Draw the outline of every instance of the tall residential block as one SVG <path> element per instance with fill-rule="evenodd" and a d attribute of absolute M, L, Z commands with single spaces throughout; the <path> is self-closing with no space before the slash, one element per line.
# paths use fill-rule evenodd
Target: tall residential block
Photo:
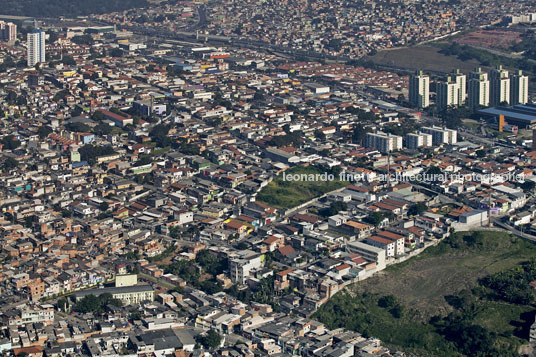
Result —
<path fill-rule="evenodd" d="M 2 41 L 9 42 L 13 42 L 16 40 L 17 34 L 17 25 L 13 23 L 9 22 L 0 21 L 0 40 Z"/>
<path fill-rule="evenodd" d="M 431 147 L 433 144 L 432 136 L 433 135 L 424 133 L 418 132 L 420 133 L 408 133 L 406 136 L 406 148 L 414 150 L 423 147 Z"/>
<path fill-rule="evenodd" d="M 526 104 L 528 101 L 528 85 L 529 83 L 528 76 L 524 75 L 520 69 L 517 73 L 513 74 L 510 78 L 510 105 L 522 104 Z"/>
<path fill-rule="evenodd" d="M 456 107 L 460 104 L 459 101 L 459 90 L 460 92 L 459 84 L 451 77 L 447 77 L 446 81 L 438 83 L 437 90 L 437 94 L 436 98 L 437 106 L 440 110 L 444 110 L 450 107 Z"/>
<path fill-rule="evenodd" d="M 500 66 L 490 72 L 490 104 L 495 106 L 504 103 L 510 103 L 510 80 L 508 71 Z"/>
<path fill-rule="evenodd" d="M 429 91 L 430 79 L 428 75 L 424 75 L 422 71 L 417 71 L 415 75 L 410 76 L 409 85 L 409 100 L 411 104 L 417 107 L 421 108 L 425 108 L 429 106 L 429 99 L 430 95 Z"/>
<path fill-rule="evenodd" d="M 468 106 L 474 109 L 480 106 L 489 106 L 490 102 L 490 83 L 488 79 L 488 74 L 484 72 L 478 67 L 475 71 L 470 74 L 470 78 L 468 84 Z"/>
<path fill-rule="evenodd" d="M 27 34 L 27 66 L 32 67 L 39 63 L 45 62 L 45 32 L 41 30 L 37 29 Z"/>
<path fill-rule="evenodd" d="M 459 91 L 458 92 L 458 104 L 460 105 L 464 105 L 466 101 L 467 93 L 467 79 L 466 75 L 462 73 L 459 69 L 458 69 L 454 71 L 453 76 L 458 86 Z"/>
<path fill-rule="evenodd" d="M 452 129 L 443 128 L 435 126 L 430 127 L 423 127 L 420 129 L 423 133 L 432 135 L 432 141 L 433 145 L 451 144 L 455 144 L 457 141 L 457 131 Z"/>
<path fill-rule="evenodd" d="M 378 149 L 380 152 L 385 153 L 402 149 L 403 144 L 403 140 L 401 136 L 392 135 L 381 132 L 375 133 L 367 133 L 365 140 L 365 146 Z"/>

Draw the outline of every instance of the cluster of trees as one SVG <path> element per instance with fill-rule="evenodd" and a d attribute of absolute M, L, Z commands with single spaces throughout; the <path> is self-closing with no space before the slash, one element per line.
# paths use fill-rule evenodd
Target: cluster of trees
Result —
<path fill-rule="evenodd" d="M 201 335 L 197 340 L 197 342 L 207 349 L 214 349 L 220 346 L 222 338 L 217 332 L 212 329 L 208 331 L 206 335 Z"/>
<path fill-rule="evenodd" d="M 196 264 L 186 260 L 179 260 L 169 265 L 163 267 L 166 273 L 172 273 L 184 279 L 188 284 L 197 288 L 209 294 L 213 294 L 222 291 L 223 289 L 220 283 L 215 279 L 215 275 L 221 274 L 228 264 L 226 259 L 219 259 L 210 255 L 209 251 L 201 251 L 196 258 Z M 202 273 L 207 273 L 212 275 L 212 278 L 203 280 L 201 282 Z"/>
<path fill-rule="evenodd" d="M 530 285 L 528 284 L 532 281 L 536 280 L 536 260 L 532 260 L 514 268 L 487 276 L 479 281 L 481 285 L 489 289 L 490 289 L 488 296 L 495 299 L 502 300 L 510 303 L 526 305 L 534 302 L 534 294 Z"/>
<path fill-rule="evenodd" d="M 83 161 L 87 161 L 90 163 L 94 163 L 96 158 L 100 156 L 109 155 L 115 154 L 115 152 L 111 146 L 96 146 L 89 144 L 82 146 L 79 150 L 80 156 Z"/>
<path fill-rule="evenodd" d="M 157 146 L 162 148 L 170 146 L 171 140 L 169 136 L 168 135 L 170 128 L 169 126 L 163 124 L 159 124 L 155 126 L 154 126 L 150 132 L 149 135 L 152 141 L 155 142 Z"/>
<path fill-rule="evenodd" d="M 9 90 L 6 96 L 6 101 L 11 105 L 25 105 L 27 104 L 27 100 L 25 96 L 23 95 L 18 95 L 14 92 Z"/>
<path fill-rule="evenodd" d="M 13 150 L 19 147 L 21 143 L 20 142 L 15 136 L 11 135 L 5 135 L 0 141 L 0 142 L 2 145 L 3 149 L 9 150 Z"/>
<path fill-rule="evenodd" d="M 467 107 L 450 107 L 440 113 L 441 118 L 444 124 L 447 128 L 454 129 L 458 129 L 463 124 L 461 119 L 469 118 L 474 116 L 474 111 Z"/>
<path fill-rule="evenodd" d="M 394 214 L 391 212 L 383 212 L 379 211 L 381 212 L 373 212 L 368 215 L 364 220 L 365 222 L 373 225 L 377 227 L 379 224 L 383 222 L 385 218 L 389 219 L 390 220 L 394 218 Z"/>
<path fill-rule="evenodd" d="M 271 304 L 275 311 L 279 307 L 275 303 L 274 298 L 276 294 L 274 287 L 274 275 L 261 279 L 258 285 L 253 290 L 248 288 L 246 289 L 238 289 L 238 285 L 234 285 L 225 291 L 232 296 L 245 303 L 249 303 L 253 301 L 258 303 Z"/>
<path fill-rule="evenodd" d="M 10 15 L 27 16 L 37 17 L 41 18 L 46 17 L 51 17 L 55 18 L 59 16 L 73 17 L 99 13 L 120 12 L 132 8 L 137 8 L 146 7 L 149 3 L 145 0 L 96 0 L 90 1 L 74 0 L 4 0 L 2 5 L 3 13 Z"/>
<path fill-rule="evenodd" d="M 520 59 L 502 56 L 466 45 L 461 45 L 454 42 L 449 46 L 444 48 L 439 52 L 445 55 L 454 56 L 463 61 L 467 61 L 472 59 L 476 60 L 485 66 L 493 66 L 502 65 L 513 68 L 518 68 L 532 73 L 536 72 L 536 64 L 530 58 L 533 52 L 530 50 L 535 47 L 526 48 L 528 53 L 525 53 L 525 58 Z M 530 38 L 525 44 L 530 43 Z"/>
<path fill-rule="evenodd" d="M 286 135 L 274 136 L 270 141 L 270 145 L 275 145 L 273 146 L 281 147 L 290 146 L 299 147 L 303 141 L 303 132 L 298 130 L 296 131 L 286 133 Z"/>
<path fill-rule="evenodd" d="M 394 318 L 400 318 L 402 317 L 404 312 L 404 308 L 397 300 L 395 296 L 391 295 L 381 297 L 378 301 L 378 306 L 379 306 L 389 311 Z"/>
<path fill-rule="evenodd" d="M 226 268 L 227 270 L 228 264 L 228 258 L 219 258 L 213 255 L 207 250 L 202 250 L 197 254 L 196 258 L 196 262 L 203 268 L 205 272 L 214 276 L 218 275 L 223 273 Z"/>
<path fill-rule="evenodd" d="M 347 210 L 347 206 L 345 202 L 339 201 L 335 201 L 337 202 L 332 202 L 329 207 L 321 209 L 319 212 L 320 215 L 324 217 L 329 217 L 337 214 L 341 211 L 343 211 Z"/>
<path fill-rule="evenodd" d="M 405 136 L 406 134 L 414 132 L 417 128 L 417 125 L 415 120 L 411 119 L 404 119 L 400 124 L 386 125 L 384 131 L 391 134 L 401 136 Z"/>
<path fill-rule="evenodd" d="M 91 35 L 86 34 L 82 35 L 75 36 L 70 40 L 73 42 L 80 45 L 93 45 L 94 41 Z"/>
<path fill-rule="evenodd" d="M 8 158 L 3 162 L 2 167 L 4 170 L 8 171 L 12 169 L 17 168 L 19 163 L 18 162 L 16 159 L 12 158 Z"/>
<path fill-rule="evenodd" d="M 436 317 L 432 319 L 431 323 L 435 327 L 437 332 L 456 345 L 458 351 L 465 355 L 472 356 L 506 356 L 511 355 L 508 350 L 508 346 L 504 346 L 497 343 L 497 334 L 479 325 L 472 323 L 472 319 L 463 314 L 454 312 L 442 319 Z"/>
<path fill-rule="evenodd" d="M 108 308 L 108 306 L 113 306 L 118 307 L 122 306 L 121 300 L 113 298 L 112 294 L 106 293 L 98 296 L 92 295 L 88 295 L 83 298 L 74 305 L 74 310 L 80 313 L 85 313 L 92 312 L 98 314 L 105 312 Z"/>
<path fill-rule="evenodd" d="M 427 205 L 421 202 L 411 206 L 408 210 L 408 215 L 411 216 L 419 215 L 426 211 L 427 209 Z"/>

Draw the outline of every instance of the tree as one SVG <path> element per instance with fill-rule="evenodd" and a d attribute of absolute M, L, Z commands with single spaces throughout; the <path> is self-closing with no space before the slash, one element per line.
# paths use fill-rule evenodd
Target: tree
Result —
<path fill-rule="evenodd" d="M 395 297 L 392 295 L 382 296 L 378 301 L 378 306 L 382 307 L 383 308 L 391 308 L 397 305 L 397 301 Z"/>
<path fill-rule="evenodd" d="M 70 66 L 74 66 L 76 65 L 76 61 L 75 60 L 72 56 L 66 55 L 65 57 L 64 55 L 61 61 L 64 65 Z"/>
<path fill-rule="evenodd" d="M 10 170 L 18 167 L 18 163 L 19 164 L 17 160 L 12 158 L 8 158 L 4 161 L 3 166 L 3 168 L 6 170 Z"/>
<path fill-rule="evenodd" d="M 58 309 L 59 309 L 64 312 L 66 312 L 69 305 L 67 299 L 63 297 L 61 298 L 59 298 L 56 305 L 57 305 Z"/>
<path fill-rule="evenodd" d="M 316 138 L 321 141 L 325 141 L 326 139 L 326 135 L 322 131 L 317 129 L 314 133 L 315 137 Z"/>
<path fill-rule="evenodd" d="M 341 211 L 343 211 L 347 210 L 347 206 L 345 202 L 339 201 L 335 201 L 337 202 L 332 202 L 328 208 L 321 209 L 319 213 L 323 216 L 326 217 L 332 216 L 337 214 Z"/>
<path fill-rule="evenodd" d="M 367 216 L 364 220 L 365 221 L 368 223 L 372 224 L 377 227 L 385 218 L 384 214 L 381 212 L 373 212 Z"/>
<path fill-rule="evenodd" d="M 482 150 L 478 150 L 477 149 L 476 154 L 478 158 L 482 158 L 486 157 L 486 151 L 481 149 Z"/>
<path fill-rule="evenodd" d="M 11 150 L 13 150 L 19 147 L 21 143 L 20 142 L 19 140 L 12 135 L 7 135 L 2 138 L 1 143 L 2 144 L 4 149 Z"/>
<path fill-rule="evenodd" d="M 427 205 L 421 202 L 420 203 L 413 205 L 408 209 L 408 215 L 412 216 L 419 215 L 426 211 L 427 209 Z"/>
<path fill-rule="evenodd" d="M 122 50 L 118 48 L 113 48 L 109 53 L 110 56 L 113 57 L 121 57 L 123 56 L 123 52 Z"/>
<path fill-rule="evenodd" d="M 209 330 L 206 336 L 202 336 L 199 341 L 205 348 L 210 349 L 214 349 L 218 347 L 220 345 L 222 337 L 215 331 L 211 329 L 212 330 Z"/>
<path fill-rule="evenodd" d="M 50 127 L 46 126 L 40 126 L 38 129 L 37 133 L 38 133 L 40 139 L 44 139 L 45 138 L 51 133 L 52 133 L 52 129 Z"/>
<path fill-rule="evenodd" d="M 104 212 L 108 210 L 109 206 L 109 204 L 107 202 L 103 201 L 103 202 L 99 204 L 99 210 Z"/>
<path fill-rule="evenodd" d="M 535 189 L 536 185 L 536 183 L 534 181 L 530 181 L 526 180 L 521 184 L 521 188 L 525 191 L 533 191 Z"/>
<path fill-rule="evenodd" d="M 364 125 L 358 125 L 354 127 L 352 136 L 352 140 L 354 143 L 361 144 L 363 143 L 366 136 L 366 134 L 370 132 L 370 129 L 367 127 L 362 126 Z"/>

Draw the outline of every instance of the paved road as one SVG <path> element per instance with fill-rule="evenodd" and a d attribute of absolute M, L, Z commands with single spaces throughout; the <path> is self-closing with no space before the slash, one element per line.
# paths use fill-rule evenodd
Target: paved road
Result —
<path fill-rule="evenodd" d="M 536 243 L 536 236 L 522 232 L 511 226 L 505 223 L 500 221 L 499 219 L 495 218 L 491 218 L 493 224 L 500 227 L 516 236 Z"/>

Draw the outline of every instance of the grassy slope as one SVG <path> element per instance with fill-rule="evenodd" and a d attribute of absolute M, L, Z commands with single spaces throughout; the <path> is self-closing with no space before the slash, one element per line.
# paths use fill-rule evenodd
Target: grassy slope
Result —
<path fill-rule="evenodd" d="M 336 177 L 334 181 L 322 181 L 322 180 L 310 182 L 302 181 L 293 182 L 283 181 L 282 174 L 261 190 L 257 196 L 257 200 L 278 208 L 288 209 L 299 205 L 319 196 L 347 185 L 349 183 L 341 181 Z M 295 167 L 290 169 L 285 172 L 286 175 L 295 174 L 323 174 L 324 172 L 315 167 L 310 166 L 308 167 Z"/>
<path fill-rule="evenodd" d="M 430 317 L 437 315 L 445 316 L 455 309 L 446 302 L 446 296 L 457 296 L 461 289 L 472 289 L 478 285 L 478 278 L 510 268 L 535 256 L 536 252 L 536 245 L 509 236 L 500 232 L 486 232 L 486 246 L 467 249 L 454 248 L 443 242 L 407 262 L 390 267 L 381 274 L 352 286 L 346 291 L 352 296 L 351 300 L 343 298 L 346 293 L 341 293 L 320 309 L 317 317 L 332 327 L 343 326 L 381 339 L 385 342 L 423 355 L 431 354 L 442 356 L 456 355 L 456 348 L 452 342 L 446 341 L 429 322 Z M 480 299 L 472 323 L 485 327 L 498 334 L 497 341 L 513 348 L 527 342 L 527 328 L 534 319 L 534 307 L 510 304 L 503 302 Z M 378 298 L 386 295 L 395 295 L 406 312 L 402 318 L 394 318 L 390 312 L 378 306 Z"/>

